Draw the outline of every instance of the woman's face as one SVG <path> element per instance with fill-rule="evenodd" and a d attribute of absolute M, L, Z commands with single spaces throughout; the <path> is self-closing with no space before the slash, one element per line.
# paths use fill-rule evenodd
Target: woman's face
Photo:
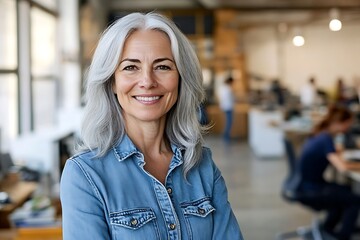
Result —
<path fill-rule="evenodd" d="M 117 97 L 122 109 L 124 117 L 126 121 L 156 121 L 166 116 L 167 113 L 177 101 L 178 95 L 179 74 L 173 57 L 169 38 L 165 33 L 154 30 L 137 30 L 130 35 L 125 42 L 123 51 L 118 68 L 115 72 L 115 80 L 113 86 L 113 90 Z"/>

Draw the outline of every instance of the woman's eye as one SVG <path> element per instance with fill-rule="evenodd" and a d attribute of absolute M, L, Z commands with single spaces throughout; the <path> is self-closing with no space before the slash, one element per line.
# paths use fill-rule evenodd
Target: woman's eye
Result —
<path fill-rule="evenodd" d="M 134 65 L 130 65 L 125 67 L 124 66 L 123 70 L 132 71 L 137 69 L 138 68 Z"/>
<path fill-rule="evenodd" d="M 168 70 L 172 69 L 168 66 L 164 65 L 160 65 L 156 67 L 156 69 L 161 70 Z"/>

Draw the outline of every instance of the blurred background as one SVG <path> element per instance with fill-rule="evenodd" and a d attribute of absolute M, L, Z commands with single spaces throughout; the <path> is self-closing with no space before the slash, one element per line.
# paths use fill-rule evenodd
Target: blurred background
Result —
<path fill-rule="evenodd" d="M 214 157 L 228 184 L 229 198 L 246 240 L 275 239 L 280 232 L 291 230 L 303 225 L 310 225 L 313 213 L 298 204 L 287 203 L 280 195 L 282 182 L 288 173 L 286 151 L 282 139 L 290 133 L 296 140 L 298 149 L 318 117 L 325 113 L 329 104 L 342 102 L 357 114 L 359 110 L 360 78 L 360 0 L 136 0 L 0 0 L 0 188 L 0 239 L 30 239 L 31 234 L 42 239 L 61 239 L 59 192 L 59 181 L 65 161 L 74 153 L 74 143 L 78 140 L 83 102 L 82 98 L 84 74 L 91 61 L 92 55 L 102 31 L 113 21 L 131 12 L 138 11 L 156 11 L 164 14 L 174 21 L 190 40 L 199 58 L 202 67 L 207 98 L 202 111 L 204 122 L 214 124 L 206 138 L 206 143 L 213 149 Z M 225 116 L 219 105 L 218 89 L 230 75 L 234 80 L 232 88 L 234 96 L 233 123 L 231 130 L 231 141 L 225 141 L 222 136 L 226 122 Z M 302 88 L 308 84 L 312 78 L 317 93 L 309 104 L 305 103 Z M 351 138 L 341 138 L 352 147 L 358 138 L 358 123 L 354 122 Z M 35 220 L 34 211 L 41 216 Z"/>

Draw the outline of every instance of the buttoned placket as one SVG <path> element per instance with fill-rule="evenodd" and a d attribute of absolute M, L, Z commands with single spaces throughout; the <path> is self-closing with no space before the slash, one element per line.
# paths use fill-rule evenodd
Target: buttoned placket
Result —
<path fill-rule="evenodd" d="M 174 190 L 170 187 L 165 188 L 168 177 L 171 173 L 177 166 L 181 165 L 182 161 L 179 161 L 179 159 L 175 159 L 177 160 L 173 164 L 174 156 L 171 162 L 167 176 L 166 175 L 165 186 L 158 180 L 149 173 L 143 167 L 145 163 L 142 155 L 143 154 L 139 153 L 135 156 L 140 160 L 142 169 L 149 177 L 151 177 L 154 182 L 154 189 L 157 199 L 160 208 L 166 225 L 167 229 L 168 240 L 177 240 L 181 239 L 181 232 L 180 225 L 177 214 L 171 200 L 170 196 Z"/>
<path fill-rule="evenodd" d="M 181 231 L 179 222 L 178 217 L 174 208 L 170 197 L 166 188 L 159 181 L 155 180 L 154 187 L 159 206 L 160 206 L 164 219 L 168 229 L 168 239 L 170 240 L 174 240 L 181 239 Z"/>
<path fill-rule="evenodd" d="M 171 230 L 169 233 L 169 239 L 181 239 L 181 231 L 179 222 L 178 217 L 174 208 L 172 199 L 173 195 L 173 190 L 171 176 L 173 170 L 182 164 L 181 155 L 179 154 L 180 149 L 176 149 L 179 151 L 175 151 L 175 153 L 170 164 L 168 173 L 165 180 L 165 186 L 161 184 L 162 189 L 167 191 L 166 192 L 162 191 L 162 196 L 168 200 L 169 205 L 170 205 L 176 219 L 176 223 L 170 223 L 167 227 Z M 176 229 L 179 234 L 178 236 L 175 236 L 171 233 L 174 233 Z M 179 238 L 174 238 L 177 237 Z"/>

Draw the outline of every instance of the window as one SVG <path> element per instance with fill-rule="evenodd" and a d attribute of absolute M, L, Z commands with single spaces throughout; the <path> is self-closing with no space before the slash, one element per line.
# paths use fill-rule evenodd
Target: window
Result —
<path fill-rule="evenodd" d="M 18 125 L 17 127 L 18 120 L 17 105 L 18 105 L 17 100 L 18 100 L 17 95 L 17 74 L 0 74 L 0 113 L 1 143 L 1 150 L 0 152 L 4 152 L 8 150 L 9 146 L 8 145 L 10 139 L 14 139 L 17 134 Z"/>
<path fill-rule="evenodd" d="M 55 113 L 57 105 L 58 94 L 56 86 L 58 79 L 58 71 L 59 64 L 57 64 L 57 20 L 55 16 L 36 7 L 31 7 L 31 72 L 32 78 L 33 128 L 36 130 L 48 126 L 53 125 L 55 120 Z"/>
<path fill-rule="evenodd" d="M 18 103 L 17 80 L 17 31 L 16 24 L 17 26 L 16 13 L 16 1 L 10 0 L 0 0 L 0 15 L 2 20 L 0 22 L 0 50 L 1 54 L 0 61 L 0 128 L 0 136 L 0 152 L 6 152 L 8 149 L 10 140 L 16 137 L 18 130 L 18 114 L 17 107 Z"/>
<path fill-rule="evenodd" d="M 0 15 L 2 20 L 0 22 L 0 50 L 1 54 L 0 63 L 0 70 L 15 70 L 17 67 L 17 36 L 16 31 L 17 33 L 16 24 L 17 24 L 16 19 L 16 1 L 10 0 L 0 0 Z"/>

